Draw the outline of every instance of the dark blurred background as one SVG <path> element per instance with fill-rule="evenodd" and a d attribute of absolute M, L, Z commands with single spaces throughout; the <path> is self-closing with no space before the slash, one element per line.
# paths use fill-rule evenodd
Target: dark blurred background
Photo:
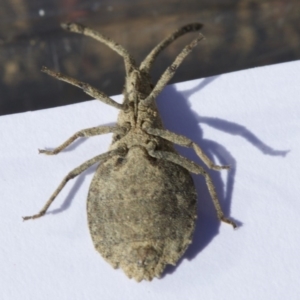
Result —
<path fill-rule="evenodd" d="M 201 31 L 206 37 L 185 61 L 179 69 L 171 82 L 179 82 L 254 67 L 300 59 L 300 0 L 275 1 L 267 0 L 254 1 L 244 0 L 237 1 L 229 0 L 105 0 L 0 0 L 0 115 L 58 106 L 87 100 L 91 98 L 77 88 L 54 79 L 39 71 L 43 65 L 94 85 L 109 95 L 121 94 L 124 81 L 124 69 L 122 59 L 115 53 L 106 47 L 90 38 L 66 32 L 60 28 L 59 23 L 69 21 L 78 22 L 93 28 L 114 39 L 130 51 L 137 61 L 141 61 L 150 50 L 162 39 L 180 26 L 190 22 L 200 22 L 206 25 Z M 176 56 L 185 44 L 193 39 L 195 32 L 178 40 L 164 51 L 159 57 L 152 72 L 155 81 L 160 75 Z"/>

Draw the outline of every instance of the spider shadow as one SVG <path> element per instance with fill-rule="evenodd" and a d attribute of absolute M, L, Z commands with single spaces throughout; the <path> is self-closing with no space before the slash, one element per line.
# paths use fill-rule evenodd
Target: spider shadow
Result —
<path fill-rule="evenodd" d="M 170 86 L 166 87 L 159 97 L 157 104 L 163 120 L 165 127 L 169 130 L 188 137 L 201 147 L 207 156 L 213 161 L 216 156 L 220 165 L 230 165 L 230 169 L 227 174 L 227 179 L 224 184 L 220 172 L 210 170 L 209 173 L 213 182 L 223 211 L 225 216 L 229 216 L 236 222 L 239 227 L 243 226 L 241 221 L 236 220 L 230 216 L 230 211 L 232 197 L 237 163 L 235 159 L 227 149 L 215 141 L 203 138 L 203 133 L 198 123 L 204 123 L 210 126 L 230 134 L 241 136 L 254 146 L 259 149 L 262 153 L 275 156 L 285 156 L 289 151 L 274 150 L 263 142 L 245 127 L 237 124 L 216 118 L 203 117 L 192 111 L 187 98 L 192 94 L 202 89 L 220 76 L 213 76 L 203 80 L 195 87 L 190 90 L 182 92 L 177 92 L 174 86 Z M 220 224 L 216 217 L 216 213 L 206 186 L 203 176 L 199 175 L 193 175 L 194 180 L 198 196 L 198 217 L 192 243 L 179 261 L 176 266 L 167 265 L 162 277 L 166 275 L 174 272 L 184 259 L 192 260 L 207 246 L 218 233 Z M 207 169 L 206 167 L 193 150 L 177 146 L 176 147 L 179 153 Z"/>

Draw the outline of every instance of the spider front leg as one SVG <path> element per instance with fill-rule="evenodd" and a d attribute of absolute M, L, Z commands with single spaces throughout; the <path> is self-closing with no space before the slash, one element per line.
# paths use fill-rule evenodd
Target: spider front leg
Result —
<path fill-rule="evenodd" d="M 192 23 L 184 26 L 178 29 L 171 34 L 163 40 L 156 46 L 153 49 L 147 56 L 143 61 L 140 66 L 140 70 L 142 70 L 149 73 L 150 69 L 152 66 L 157 56 L 168 46 L 178 38 L 183 35 L 187 33 L 196 31 L 200 30 L 203 26 L 203 24 L 199 23 Z"/>
<path fill-rule="evenodd" d="M 123 57 L 125 65 L 126 73 L 128 76 L 129 74 L 131 69 L 133 69 L 136 67 L 136 63 L 132 57 L 125 48 L 111 39 L 100 33 L 88 27 L 75 23 L 62 23 L 61 25 L 63 29 L 72 32 L 85 35 L 90 37 L 104 44 Z"/>
<path fill-rule="evenodd" d="M 198 37 L 194 39 L 191 43 L 184 47 L 184 48 L 179 54 L 171 65 L 166 70 L 162 75 L 158 81 L 148 97 L 140 103 L 144 106 L 147 106 L 154 102 L 156 98 L 163 89 L 174 75 L 177 69 L 181 64 L 185 58 L 192 50 L 204 37 L 202 34 L 198 34 Z"/>

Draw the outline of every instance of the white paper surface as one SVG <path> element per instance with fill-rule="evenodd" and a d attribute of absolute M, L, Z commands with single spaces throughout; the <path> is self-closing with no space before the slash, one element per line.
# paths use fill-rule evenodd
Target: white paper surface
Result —
<path fill-rule="evenodd" d="M 51 207 L 45 217 L 32 221 L 23 222 L 21 217 L 38 212 L 66 174 L 86 160 L 106 151 L 110 143 L 111 135 L 102 136 L 80 140 L 57 156 L 38 155 L 38 148 L 52 148 L 59 145 L 74 133 L 81 129 L 116 122 L 117 110 L 96 100 L 57 108 L 0 117 L 0 165 L 1 200 L 0 205 L 0 283 L 1 299 L 123 299 L 173 299 L 252 299 L 300 299 L 300 232 L 299 225 L 300 203 L 299 173 L 300 167 L 300 124 L 299 83 L 300 61 L 288 63 L 247 70 L 178 84 L 167 87 L 157 100 L 165 125 L 170 130 L 187 136 L 199 144 L 207 154 L 220 164 L 230 164 L 233 168 L 228 172 L 209 171 L 215 184 L 224 212 L 243 225 L 237 230 L 218 221 L 203 178 L 195 176 L 195 182 L 199 195 L 199 217 L 193 243 L 176 268 L 168 268 L 161 279 L 138 283 L 127 278 L 122 271 L 112 269 L 94 249 L 88 232 L 86 212 L 86 199 L 90 182 L 96 167 L 92 168 L 67 184 Z M 178 148 L 180 153 L 195 161 L 200 162 L 192 150 Z"/>

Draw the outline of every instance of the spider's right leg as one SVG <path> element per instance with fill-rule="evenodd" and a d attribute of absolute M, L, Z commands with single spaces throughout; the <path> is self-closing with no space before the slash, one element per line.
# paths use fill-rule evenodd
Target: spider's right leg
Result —
<path fill-rule="evenodd" d="M 174 61 L 165 71 L 162 75 L 149 95 L 146 99 L 140 102 L 142 105 L 147 106 L 154 102 L 159 93 L 160 93 L 167 84 L 169 81 L 173 76 L 176 70 L 181 64 L 185 58 L 193 49 L 204 37 L 204 36 L 200 33 L 192 42 L 183 48 Z"/>
<path fill-rule="evenodd" d="M 149 73 L 155 59 L 159 54 L 161 52 L 169 45 L 178 38 L 183 35 L 187 33 L 196 31 L 200 30 L 203 26 L 203 24 L 199 23 L 192 23 L 184 26 L 178 29 L 163 40 L 151 51 L 140 65 L 140 69 Z"/>
<path fill-rule="evenodd" d="M 229 224 L 236 228 L 237 226 L 235 222 L 225 216 L 223 212 L 219 201 L 217 195 L 214 185 L 210 176 L 205 170 L 205 169 L 192 161 L 176 153 L 165 151 L 155 151 L 155 144 L 149 144 L 148 151 L 149 155 L 158 159 L 166 160 L 178 165 L 184 168 L 190 172 L 196 174 L 200 174 L 204 177 L 213 203 L 219 220 Z"/>

